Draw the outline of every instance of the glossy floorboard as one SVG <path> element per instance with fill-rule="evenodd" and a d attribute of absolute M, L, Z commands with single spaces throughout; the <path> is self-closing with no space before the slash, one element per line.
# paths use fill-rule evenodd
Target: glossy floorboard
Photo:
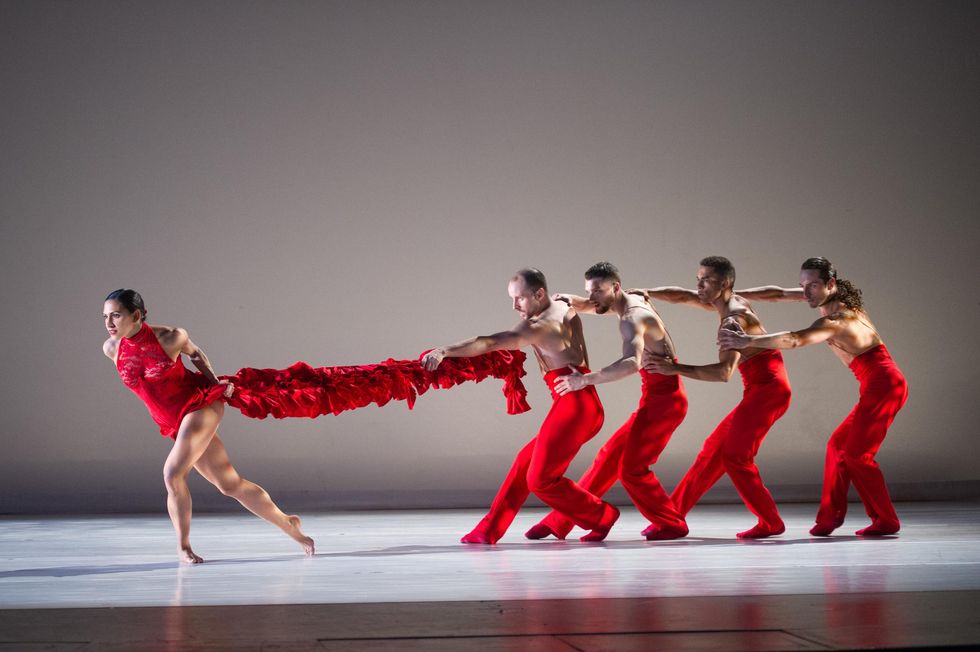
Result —
<path fill-rule="evenodd" d="M 679 541 L 650 543 L 637 537 L 645 522 L 630 509 L 603 544 L 525 540 L 520 534 L 544 513 L 537 509 L 522 513 L 509 534 L 496 547 L 465 546 L 455 542 L 482 515 L 477 511 L 371 512 L 307 515 L 304 527 L 317 539 L 318 555 L 305 559 L 279 531 L 247 515 L 201 515 L 194 520 L 194 548 L 210 561 L 196 568 L 176 565 L 169 522 L 164 516 L 64 518 L 12 518 L 0 520 L 0 649 L 133 649 L 399 649 L 438 650 L 827 649 L 980 644 L 980 505 L 973 503 L 913 503 L 899 506 L 904 528 L 898 537 L 859 540 L 852 532 L 865 523 L 858 505 L 839 536 L 816 539 L 807 534 L 815 508 L 811 505 L 786 505 L 787 534 L 766 541 L 743 543 L 732 536 L 754 520 L 741 506 L 701 506 L 690 515 L 691 536 Z"/>

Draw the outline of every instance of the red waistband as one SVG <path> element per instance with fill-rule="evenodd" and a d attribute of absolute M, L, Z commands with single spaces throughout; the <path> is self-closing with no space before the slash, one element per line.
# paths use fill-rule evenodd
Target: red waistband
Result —
<path fill-rule="evenodd" d="M 747 360 L 741 361 L 738 367 L 744 383 L 769 382 L 777 377 L 785 377 L 785 366 L 781 352 L 775 349 L 771 349 L 760 352 Z"/>
<path fill-rule="evenodd" d="M 681 386 L 681 375 L 667 375 L 649 372 L 641 368 L 640 373 L 644 392 L 661 393 L 667 393 L 675 391 Z"/>
<path fill-rule="evenodd" d="M 543 375 L 544 379 L 549 388 L 553 388 L 554 385 L 558 378 L 572 373 L 573 368 L 569 366 L 559 368 L 550 370 Z M 585 366 L 577 366 L 574 368 L 583 374 L 590 373 L 590 369 Z"/>
<path fill-rule="evenodd" d="M 859 377 L 884 366 L 897 366 L 894 361 L 884 343 L 874 347 L 855 357 L 849 365 L 849 368 Z"/>

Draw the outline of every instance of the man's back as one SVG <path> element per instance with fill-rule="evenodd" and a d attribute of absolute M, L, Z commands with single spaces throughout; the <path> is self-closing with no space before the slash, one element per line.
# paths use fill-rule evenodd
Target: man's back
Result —
<path fill-rule="evenodd" d="M 846 365 L 850 365 L 854 358 L 883 343 L 882 339 L 866 314 L 862 312 L 843 308 L 823 318 L 837 323 L 839 330 L 826 341 L 838 358 Z"/>

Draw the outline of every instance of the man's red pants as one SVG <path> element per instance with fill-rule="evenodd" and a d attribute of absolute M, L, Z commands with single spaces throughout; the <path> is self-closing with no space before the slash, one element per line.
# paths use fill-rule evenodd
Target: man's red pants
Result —
<path fill-rule="evenodd" d="M 702 449 L 692 466 L 670 496 L 680 514 L 686 515 L 700 499 L 724 474 L 728 474 L 745 505 L 758 517 L 760 527 L 773 532 L 781 531 L 784 526 L 773 498 L 763 483 L 754 460 L 762 441 L 771 427 L 787 410 L 791 400 L 791 390 L 781 353 L 776 350 L 764 351 L 741 363 L 738 368 L 742 378 L 744 390 L 741 401 L 706 440 Z"/>
<path fill-rule="evenodd" d="M 687 396 L 679 376 L 666 376 L 641 370 L 642 394 L 638 408 L 601 448 L 592 464 L 579 481 L 580 485 L 597 496 L 603 496 L 619 478 L 637 507 L 650 522 L 666 530 L 687 530 L 684 518 L 676 509 L 656 476 L 650 468 L 657 460 L 674 432 L 686 416 L 688 405 Z M 559 538 L 564 539 L 574 527 L 573 521 L 557 511 L 551 511 L 540 524 L 547 526 Z"/>
<path fill-rule="evenodd" d="M 578 526 L 591 530 L 599 527 L 608 513 L 607 504 L 581 486 L 563 475 L 582 445 L 595 436 L 602 426 L 604 414 L 596 389 L 592 386 L 560 396 L 554 390 L 554 384 L 559 377 L 570 374 L 572 369 L 565 367 L 550 371 L 543 377 L 552 391 L 553 404 L 538 433 L 517 455 L 487 514 L 473 531 L 483 533 L 492 544 L 502 537 L 531 492 L 535 493 L 546 504 L 564 514 Z M 583 374 L 590 371 L 584 367 L 578 367 Z"/>
<path fill-rule="evenodd" d="M 816 520 L 818 525 L 832 529 L 838 527 L 843 523 L 847 508 L 847 496 L 849 485 L 853 483 L 874 526 L 894 531 L 898 530 L 899 522 L 880 468 L 874 458 L 884 439 L 888 428 L 907 400 L 908 392 L 906 380 L 884 345 L 884 343 L 856 357 L 849 366 L 861 385 L 859 402 L 831 436 L 827 448 L 822 497 Z"/>

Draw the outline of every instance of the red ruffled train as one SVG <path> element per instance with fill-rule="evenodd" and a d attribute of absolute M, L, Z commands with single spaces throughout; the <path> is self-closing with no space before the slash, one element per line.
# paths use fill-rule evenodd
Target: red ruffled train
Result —
<path fill-rule="evenodd" d="M 508 414 L 520 414 L 531 408 L 526 400 L 527 392 L 520 378 L 526 374 L 523 367 L 526 356 L 522 351 L 495 351 L 469 358 L 445 358 L 435 371 L 427 371 L 418 360 L 386 360 L 376 364 L 314 368 L 300 361 L 284 370 L 244 368 L 233 375 L 220 377 L 234 383 L 235 391 L 226 402 L 251 418 L 263 419 L 270 415 L 276 418 L 301 417 L 311 418 L 356 409 L 372 403 L 382 406 L 392 400 L 404 400 L 411 410 L 417 397 L 432 388 L 449 388 L 467 381 L 479 382 L 491 376 L 503 380 Z"/>

